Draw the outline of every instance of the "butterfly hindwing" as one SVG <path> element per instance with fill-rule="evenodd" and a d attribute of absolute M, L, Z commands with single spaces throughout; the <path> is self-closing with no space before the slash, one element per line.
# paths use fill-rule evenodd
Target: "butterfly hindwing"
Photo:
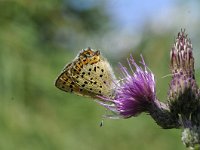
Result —
<path fill-rule="evenodd" d="M 94 63 L 93 65 L 87 64 L 89 65 L 85 65 L 83 69 L 81 69 L 79 77 L 77 78 L 75 82 L 81 87 L 82 87 L 91 93 L 93 93 L 97 95 L 108 96 L 112 95 L 112 93 L 114 86 L 113 80 L 114 78 L 112 73 L 110 69 L 111 69 L 109 65 L 106 61 L 101 59 L 98 63 Z M 73 76 L 74 77 L 77 75 Z"/>

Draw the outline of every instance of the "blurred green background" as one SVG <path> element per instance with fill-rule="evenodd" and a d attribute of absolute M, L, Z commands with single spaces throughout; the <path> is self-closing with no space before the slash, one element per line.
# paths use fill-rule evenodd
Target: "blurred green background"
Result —
<path fill-rule="evenodd" d="M 154 1 L 138 2 L 134 1 L 100 0 L 31 0 L 0 0 L 0 114 L 0 150 L 123 150 L 139 149 L 142 150 L 165 150 L 174 149 L 178 150 L 185 149 L 181 141 L 181 130 L 164 130 L 157 126 L 151 118 L 147 115 L 143 114 L 138 117 L 122 120 L 104 120 L 104 127 L 99 127 L 105 109 L 98 105 L 91 99 L 78 96 L 60 91 L 54 85 L 54 81 L 66 63 L 70 62 L 80 50 L 89 46 L 95 49 L 100 49 L 104 55 L 111 63 L 117 76 L 119 72 L 118 62 L 122 62 L 126 66 L 126 59 L 131 53 L 138 62 L 139 58 L 142 53 L 146 62 L 155 75 L 157 84 L 157 94 L 159 99 L 166 101 L 168 85 L 170 81 L 170 77 L 161 78 L 164 76 L 170 74 L 169 67 L 169 51 L 173 44 L 174 39 L 181 28 L 185 28 L 192 40 L 194 47 L 194 53 L 196 61 L 196 73 L 199 74 L 199 68 L 200 64 L 197 58 L 199 54 L 198 49 L 200 45 L 199 40 L 200 36 L 199 25 L 200 6 L 198 1 L 189 2 L 187 1 Z M 199 81 L 198 74 L 196 79 Z"/>

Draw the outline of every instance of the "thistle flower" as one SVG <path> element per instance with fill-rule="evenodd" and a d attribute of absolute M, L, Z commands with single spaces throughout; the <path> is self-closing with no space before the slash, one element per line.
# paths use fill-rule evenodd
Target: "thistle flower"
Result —
<path fill-rule="evenodd" d="M 131 117 L 136 116 L 143 112 L 149 113 L 156 122 L 157 124 L 163 128 L 176 128 L 180 127 L 180 123 L 178 121 L 177 117 L 170 113 L 169 109 L 167 105 L 159 101 L 156 97 L 155 82 L 154 75 L 147 67 L 144 61 L 143 57 L 141 57 L 142 59 L 142 63 L 141 61 L 142 67 L 138 66 L 132 57 L 131 56 L 129 60 L 128 58 L 128 63 L 131 71 L 128 71 L 128 69 L 122 65 L 121 66 L 122 78 L 117 86 L 115 90 L 115 96 L 113 97 L 100 97 L 103 101 L 99 102 L 100 104 L 104 106 L 110 110 L 115 114 L 113 115 L 107 115 L 107 117 L 112 118 L 127 118 Z M 135 71 L 133 71 L 133 67 L 135 67 Z"/>
<path fill-rule="evenodd" d="M 155 82 L 153 73 L 152 72 L 147 70 L 147 67 L 142 57 L 142 62 L 141 62 L 144 68 L 144 69 L 136 64 L 133 58 L 131 57 L 128 61 L 128 62 L 131 72 L 128 71 L 127 68 L 120 64 L 120 68 L 122 73 L 122 78 L 117 86 L 116 90 L 115 91 L 115 95 L 113 98 L 107 97 L 102 97 L 102 99 L 106 100 L 101 104 L 103 105 L 114 112 L 118 117 L 127 118 L 134 116 L 136 116 L 142 112 L 147 111 L 148 106 L 156 100 Z M 133 65 L 136 69 L 134 73 L 133 69 Z M 111 102 L 111 104 L 107 104 L 107 102 Z"/>
<path fill-rule="evenodd" d="M 136 64 L 133 58 L 131 57 L 128 61 L 131 71 L 131 73 L 128 72 L 127 68 L 121 65 L 121 70 L 123 74 L 123 75 L 120 87 L 117 90 L 116 96 L 114 102 L 121 116 L 125 118 L 132 117 L 130 116 L 135 116 L 143 112 L 147 111 L 148 107 L 152 102 L 153 104 L 156 99 L 155 83 L 154 76 L 152 72 L 147 70 L 147 67 L 142 57 L 142 64 L 144 68 L 144 69 Z M 132 65 L 136 68 L 135 72 L 133 71 L 132 66 Z"/>
<path fill-rule="evenodd" d="M 182 133 L 182 140 L 184 144 L 188 147 L 194 148 L 197 146 L 199 150 L 200 140 L 200 95 L 198 86 L 195 80 L 194 60 L 192 50 L 192 46 L 191 41 L 190 41 L 185 33 L 185 30 L 181 30 L 181 31 L 176 39 L 174 46 L 172 48 L 170 55 L 172 76 L 172 80 L 170 86 L 168 98 L 169 98 L 169 105 L 170 109 L 173 114 L 177 114 L 181 117 L 179 117 L 180 121 L 181 124 L 184 129 Z"/>
<path fill-rule="evenodd" d="M 177 37 L 174 45 L 171 50 L 170 57 L 172 74 L 173 74 L 168 95 L 170 108 L 172 112 L 179 114 L 179 113 L 188 118 L 190 115 L 195 109 L 198 103 L 198 100 L 197 100 L 199 96 L 198 91 L 198 87 L 195 80 L 194 69 L 194 60 L 192 52 L 192 45 L 190 40 L 188 39 L 186 33 L 185 35 L 185 30 L 182 30 L 179 34 L 178 32 L 178 37 Z"/>
<path fill-rule="evenodd" d="M 154 74 L 148 69 L 145 63 L 143 57 L 142 59 L 141 66 L 137 65 L 132 57 L 128 61 L 129 66 L 131 71 L 130 71 L 125 67 L 121 65 L 122 77 L 118 84 L 116 82 L 117 87 L 113 97 L 99 97 L 103 100 L 99 103 L 107 108 L 115 114 L 108 117 L 113 118 L 113 117 L 122 118 L 127 118 L 139 115 L 140 113 L 145 112 L 151 115 L 151 116 L 156 122 L 160 126 L 167 129 L 172 128 L 178 128 L 183 127 L 184 129 L 182 133 L 182 140 L 186 147 L 190 147 L 199 149 L 200 145 L 200 90 L 195 80 L 194 59 L 192 51 L 192 45 L 190 41 L 185 33 L 185 30 L 181 30 L 176 39 L 175 43 L 172 48 L 170 54 L 170 65 L 172 73 L 172 78 L 169 89 L 168 96 L 168 104 L 163 103 L 159 101 L 156 97 Z M 135 71 L 133 71 L 133 67 L 135 67 Z"/>
<path fill-rule="evenodd" d="M 190 38 L 189 40 L 186 34 L 185 35 L 185 30 L 181 30 L 181 32 L 179 32 L 174 44 L 171 50 L 170 55 L 171 68 L 173 75 L 179 74 L 183 74 L 190 78 L 193 78 L 194 80 L 194 60 L 192 50 L 192 44 Z"/>

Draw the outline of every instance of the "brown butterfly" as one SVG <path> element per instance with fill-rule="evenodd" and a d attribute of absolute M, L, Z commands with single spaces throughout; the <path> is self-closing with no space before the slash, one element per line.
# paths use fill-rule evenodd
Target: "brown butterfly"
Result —
<path fill-rule="evenodd" d="M 58 88 L 66 92 L 69 92 L 74 93 L 78 95 L 91 97 L 93 98 L 97 98 L 101 96 L 109 97 L 113 95 L 113 90 L 115 86 L 115 81 L 116 79 L 111 67 L 107 60 L 100 54 L 100 51 L 87 48 L 88 49 L 81 50 L 81 51 L 71 63 L 67 64 L 61 73 L 56 80 L 55 85 Z"/>

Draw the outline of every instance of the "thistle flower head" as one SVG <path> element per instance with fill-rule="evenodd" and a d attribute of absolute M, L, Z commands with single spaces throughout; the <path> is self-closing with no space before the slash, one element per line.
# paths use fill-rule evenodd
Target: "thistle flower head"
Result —
<path fill-rule="evenodd" d="M 192 50 L 193 49 L 192 46 L 190 39 L 187 36 L 185 32 L 185 30 L 181 30 L 181 32 L 179 32 L 174 44 L 171 50 L 170 55 L 171 68 L 173 75 L 179 74 L 183 74 L 186 75 L 191 78 L 194 78 L 194 60 Z"/>
<path fill-rule="evenodd" d="M 155 84 L 154 76 L 152 72 L 148 70 L 143 58 L 141 63 L 143 67 L 143 68 L 137 65 L 133 58 L 131 57 L 128 61 L 129 66 L 131 71 L 128 71 L 127 68 L 121 65 L 122 78 L 115 92 L 115 96 L 112 98 L 107 97 L 107 98 L 104 97 L 105 102 L 101 103 L 103 105 L 114 112 L 120 116 L 124 118 L 128 118 L 132 116 L 136 116 L 142 112 L 147 111 L 148 108 L 151 103 L 154 103 L 155 99 L 156 99 Z M 134 66 L 136 70 L 134 72 L 133 70 L 133 66 Z M 110 102 L 113 104 L 106 104 L 106 102 Z"/>
<path fill-rule="evenodd" d="M 191 41 L 190 41 L 185 33 L 185 30 L 182 30 L 178 35 L 176 39 L 175 43 L 171 50 L 170 56 L 171 64 L 172 75 L 172 79 L 168 96 L 169 98 L 170 109 L 174 112 L 178 114 L 179 113 L 189 117 L 192 112 L 197 105 L 198 103 L 197 97 L 199 97 L 197 93 L 198 93 L 198 88 L 195 80 L 194 71 L 194 60 L 192 52 L 192 46 Z"/>

